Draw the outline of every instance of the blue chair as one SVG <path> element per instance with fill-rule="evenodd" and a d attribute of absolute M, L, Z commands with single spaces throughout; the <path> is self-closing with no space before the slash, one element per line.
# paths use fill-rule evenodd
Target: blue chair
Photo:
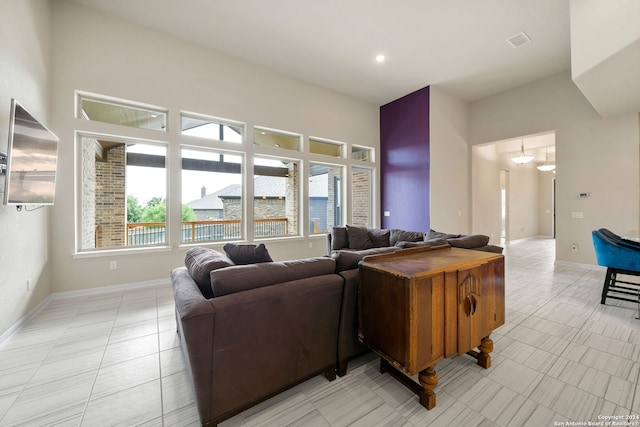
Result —
<path fill-rule="evenodd" d="M 605 304 L 606 298 L 635 302 L 640 302 L 640 283 L 621 280 L 617 275 L 640 276 L 640 244 L 631 240 L 625 239 L 619 236 L 607 229 L 603 228 L 592 232 L 593 243 L 598 264 L 607 267 L 603 288 L 601 300 L 601 304 Z"/>

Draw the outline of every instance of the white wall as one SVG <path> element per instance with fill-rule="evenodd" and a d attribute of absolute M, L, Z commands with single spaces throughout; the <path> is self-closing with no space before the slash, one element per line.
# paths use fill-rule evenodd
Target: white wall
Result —
<path fill-rule="evenodd" d="M 27 0 L 23 1 L 0 1 L 0 92 L 0 151 L 7 152 L 10 99 L 15 98 L 39 120 L 50 127 L 49 108 L 50 35 L 49 2 L 42 0 Z M 0 336 L 49 295 L 51 284 L 49 239 L 49 207 L 30 212 L 17 212 L 15 206 L 0 206 L 0 326 Z M 3 175 L 0 179 L 0 191 L 4 191 L 5 179 Z M 27 292 L 27 279 L 31 279 L 31 290 Z"/>
<path fill-rule="evenodd" d="M 537 196 L 538 200 L 538 236 L 553 237 L 553 182 L 555 174 L 551 172 L 537 172 L 538 184 L 538 192 Z"/>
<path fill-rule="evenodd" d="M 469 185 L 469 147 L 467 143 L 468 135 L 468 104 L 448 94 L 436 86 L 430 86 L 430 138 L 431 228 L 438 231 L 466 234 L 470 232 Z"/>
<path fill-rule="evenodd" d="M 596 264 L 590 232 L 603 226 L 621 234 L 639 229 L 639 114 L 630 114 L 609 119 L 602 119 L 576 87 L 566 72 L 472 103 L 470 107 L 470 144 L 481 144 L 531 134 L 554 130 L 556 134 L 556 216 L 557 223 L 556 256 L 557 260 L 591 264 Z M 571 219 L 571 212 L 583 212 L 584 219 Z M 587 199 L 578 199 L 579 192 L 591 192 L 591 197 Z M 578 252 L 570 252 L 571 244 L 578 244 Z"/>
<path fill-rule="evenodd" d="M 500 243 L 501 222 L 500 173 L 501 165 L 499 156 L 496 150 L 496 144 L 479 147 L 472 147 L 471 152 L 471 171 L 472 221 L 472 232 L 475 234 L 482 234 L 490 236 L 492 245 Z"/>
<path fill-rule="evenodd" d="M 378 107 L 236 60 L 93 11 L 66 1 L 53 2 L 54 55 L 53 68 L 53 126 L 61 140 L 61 172 L 59 179 L 60 196 L 53 211 L 53 220 L 56 226 L 52 232 L 55 264 L 53 271 L 53 291 L 63 291 L 168 278 L 170 269 L 183 264 L 185 248 L 177 248 L 177 234 L 173 233 L 173 247 L 161 252 L 93 257 L 74 257 L 75 214 L 74 209 L 74 133 L 76 129 L 113 131 L 114 126 L 74 119 L 74 91 L 79 90 L 128 99 L 169 108 L 168 134 L 159 136 L 157 132 L 133 130 L 141 137 L 161 139 L 169 142 L 170 202 L 180 198 L 179 144 L 184 141 L 179 134 L 179 111 L 186 110 L 245 122 L 248 130 L 257 125 L 366 146 L 379 148 L 379 130 Z M 326 254 L 325 238 L 306 239 L 300 238 L 268 242 L 267 246 L 274 259 L 287 259 Z M 179 217 L 179 204 L 173 203 L 169 216 Z M 109 260 L 118 261 L 118 270 L 109 270 Z M 251 221 L 253 213 L 248 211 L 247 221 Z M 255 149 L 248 145 L 248 153 Z"/>

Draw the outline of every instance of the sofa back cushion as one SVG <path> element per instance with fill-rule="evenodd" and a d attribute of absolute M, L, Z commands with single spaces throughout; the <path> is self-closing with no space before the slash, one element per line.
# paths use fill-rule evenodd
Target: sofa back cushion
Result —
<path fill-rule="evenodd" d="M 223 246 L 223 249 L 231 260 L 237 265 L 241 265 L 259 263 L 269 262 L 273 261 L 265 245 L 263 244 L 244 244 L 228 243 Z"/>
<path fill-rule="evenodd" d="M 338 250 L 333 252 L 331 256 L 336 262 L 336 272 L 341 272 L 347 270 L 358 268 L 358 264 L 365 256 L 393 252 L 397 249 L 393 247 L 381 247 L 379 248 L 374 248 L 363 250 Z"/>
<path fill-rule="evenodd" d="M 189 274 L 197 284 L 205 298 L 212 298 L 213 294 L 211 288 L 210 271 L 235 265 L 226 255 L 215 250 L 203 247 L 193 247 L 188 250 L 185 255 L 185 266 Z"/>
<path fill-rule="evenodd" d="M 452 247 L 456 247 L 460 248 L 471 249 L 482 247 L 487 245 L 490 239 L 489 236 L 483 235 L 468 235 L 464 236 L 455 238 L 448 238 L 447 241 Z"/>
<path fill-rule="evenodd" d="M 287 261 L 240 265 L 212 271 L 210 275 L 211 290 L 214 296 L 218 297 L 252 289 L 310 277 L 335 273 L 335 261 L 328 257 L 311 258 Z"/>
<path fill-rule="evenodd" d="M 397 243 L 402 241 L 411 242 L 424 241 L 424 232 L 407 231 L 399 229 L 390 229 L 390 245 L 394 247 Z"/>
<path fill-rule="evenodd" d="M 353 249 L 359 250 L 372 248 L 373 244 L 369 237 L 369 233 L 366 227 L 360 227 L 347 225 L 348 243 L 349 241 L 348 248 Z"/>
<path fill-rule="evenodd" d="M 427 241 L 437 239 L 446 239 L 457 238 L 461 237 L 461 234 L 454 234 L 439 232 L 432 229 L 430 229 L 430 230 L 424 233 L 424 241 Z"/>
<path fill-rule="evenodd" d="M 387 247 L 391 246 L 390 243 L 390 230 L 386 229 L 370 228 L 367 229 L 369 238 L 372 243 L 373 248 Z"/>

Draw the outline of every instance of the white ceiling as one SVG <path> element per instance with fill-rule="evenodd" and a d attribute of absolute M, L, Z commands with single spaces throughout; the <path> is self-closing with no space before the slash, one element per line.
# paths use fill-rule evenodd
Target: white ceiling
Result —
<path fill-rule="evenodd" d="M 394 2 L 381 0 L 180 0 L 73 0 L 80 3 L 219 52 L 379 105 L 384 104 L 428 85 L 438 85 L 454 96 L 466 101 L 472 101 L 516 87 L 570 68 L 569 0 L 399 0 Z M 524 31 L 533 41 L 517 49 L 510 46 L 506 39 Z M 374 58 L 380 52 L 388 59 L 380 65 Z"/>

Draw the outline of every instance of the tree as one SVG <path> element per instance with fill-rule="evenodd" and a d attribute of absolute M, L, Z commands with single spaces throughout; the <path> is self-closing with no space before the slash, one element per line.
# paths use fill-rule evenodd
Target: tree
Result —
<path fill-rule="evenodd" d="M 155 203 L 148 202 L 147 206 L 142 212 L 142 222 L 155 222 L 162 223 L 166 222 L 166 205 L 163 200 L 160 203 L 156 203 L 158 199 L 162 200 L 162 199 L 154 197 L 151 201 L 156 200 Z M 196 220 L 195 214 L 192 208 L 187 205 L 183 204 L 182 207 L 182 221 L 192 221 Z"/>
<path fill-rule="evenodd" d="M 166 206 L 163 202 L 159 204 L 147 205 L 147 207 L 143 210 L 142 217 L 143 222 L 153 222 L 162 223 L 166 222 Z"/>
<path fill-rule="evenodd" d="M 147 203 L 147 207 L 151 207 L 162 204 L 163 205 L 165 205 L 165 199 L 161 197 L 155 196 L 156 197 L 152 197 Z"/>
<path fill-rule="evenodd" d="M 182 221 L 184 222 L 191 221 L 195 221 L 196 217 L 195 213 L 191 207 L 183 203 L 182 208 Z"/>
<path fill-rule="evenodd" d="M 136 223 L 141 222 L 142 218 L 142 214 L 143 210 L 137 198 L 129 195 L 127 198 L 127 223 Z"/>

